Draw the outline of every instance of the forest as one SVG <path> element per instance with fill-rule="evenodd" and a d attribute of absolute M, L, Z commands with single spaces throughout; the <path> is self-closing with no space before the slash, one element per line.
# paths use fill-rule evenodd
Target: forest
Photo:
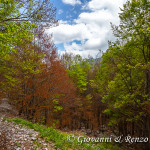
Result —
<path fill-rule="evenodd" d="M 108 41 L 108 48 L 105 52 L 99 51 L 101 57 L 94 57 L 83 58 L 79 55 L 71 53 L 66 53 L 62 55 L 58 55 L 57 48 L 52 41 L 52 36 L 45 32 L 47 28 L 51 28 L 59 25 L 56 16 L 56 9 L 50 1 L 44 0 L 1 0 L 0 3 L 0 98 L 8 97 L 11 104 L 15 106 L 19 112 L 20 116 L 25 116 L 28 120 L 49 126 L 54 126 L 59 129 L 75 130 L 82 129 L 86 129 L 95 136 L 97 132 L 112 132 L 116 135 L 130 135 L 133 137 L 146 137 L 150 139 L 150 0 L 128 0 L 124 5 L 119 16 L 120 22 L 119 26 L 111 24 L 113 33 L 116 38 L 115 42 Z M 136 143 L 131 146 L 140 148 L 146 150 L 150 150 L 150 141 L 146 143 Z"/>

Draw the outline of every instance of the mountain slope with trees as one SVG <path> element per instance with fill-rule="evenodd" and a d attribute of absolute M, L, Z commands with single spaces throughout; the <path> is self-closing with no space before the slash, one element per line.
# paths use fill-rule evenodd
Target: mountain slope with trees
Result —
<path fill-rule="evenodd" d="M 61 129 L 74 130 L 86 130 L 89 135 L 98 136 L 102 133 L 107 134 L 114 134 L 117 136 L 123 135 L 125 136 L 130 135 L 133 137 L 144 137 L 150 139 L 150 51 L 150 4 L 149 0 L 128 0 L 124 5 L 119 15 L 120 21 L 120 25 L 116 26 L 112 24 L 112 29 L 117 41 L 113 42 L 108 42 L 109 47 L 101 58 L 83 58 L 79 55 L 69 54 L 66 53 L 60 57 L 52 40 L 52 35 L 47 35 L 45 31 L 47 28 L 58 25 L 55 16 L 56 10 L 50 1 L 44 0 L 37 1 L 35 0 L 2 0 L 0 3 L 0 89 L 0 98 L 8 98 L 10 104 L 15 106 L 20 116 L 23 116 L 30 121 Z M 150 150 L 150 141 L 143 143 L 134 143 L 128 147 L 141 150 Z M 129 146 L 124 141 L 122 145 Z"/>

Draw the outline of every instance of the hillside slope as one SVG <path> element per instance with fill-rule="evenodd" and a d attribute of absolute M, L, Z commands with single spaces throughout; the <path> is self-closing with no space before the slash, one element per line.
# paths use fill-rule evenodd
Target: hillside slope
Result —
<path fill-rule="evenodd" d="M 45 127 L 44 125 L 34 124 L 33 123 L 28 121 L 21 118 L 19 118 L 18 114 L 14 107 L 9 104 L 7 99 L 2 99 L 0 106 L 0 150 L 50 150 L 54 149 L 61 150 L 117 150 L 121 149 L 114 143 L 109 142 L 96 142 L 98 143 L 90 142 L 79 142 L 79 138 L 77 137 L 82 137 L 82 141 L 84 138 L 88 140 L 90 138 L 84 135 L 65 133 L 51 127 Z"/>
<path fill-rule="evenodd" d="M 4 116 L 6 118 L 13 118 L 18 117 L 18 113 L 13 106 L 12 106 L 8 103 L 8 99 L 5 98 L 1 100 L 0 109 L 0 150 L 33 150 L 37 149 L 44 150 L 55 149 L 55 148 L 54 144 L 49 142 L 50 143 L 45 142 L 44 139 L 41 139 L 40 136 L 39 132 L 35 131 L 34 129 L 30 129 L 25 127 L 23 127 L 12 122 L 4 121 L 3 120 Z"/>

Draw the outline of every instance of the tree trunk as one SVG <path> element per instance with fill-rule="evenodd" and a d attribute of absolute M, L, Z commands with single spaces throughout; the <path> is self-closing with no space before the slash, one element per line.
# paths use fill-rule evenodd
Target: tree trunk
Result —
<path fill-rule="evenodd" d="M 150 129 L 149 131 L 150 127 L 149 124 L 150 120 L 148 115 L 146 115 L 143 119 L 144 123 L 143 128 L 143 134 L 144 138 L 148 138 L 149 140 L 150 134 L 149 133 Z M 144 144 L 144 150 L 150 150 L 150 142 L 149 144 L 150 141 L 148 141 L 148 142 Z"/>

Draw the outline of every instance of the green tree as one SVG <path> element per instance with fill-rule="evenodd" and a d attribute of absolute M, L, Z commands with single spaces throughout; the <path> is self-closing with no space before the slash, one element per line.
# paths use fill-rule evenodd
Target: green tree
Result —
<path fill-rule="evenodd" d="M 1 0 L 0 3 L 0 80 L 1 78 L 0 87 L 0 91 L 6 92 L 9 88 L 10 89 L 14 86 L 19 82 L 17 78 L 14 77 L 18 73 L 17 68 L 22 68 L 22 70 L 29 70 L 33 73 L 35 69 L 33 61 L 34 59 L 30 60 L 31 58 L 31 57 L 27 58 L 24 57 L 27 56 L 25 51 L 29 51 L 28 50 L 30 44 L 30 47 L 34 46 L 36 47 L 38 43 L 37 42 L 33 42 L 36 37 L 37 39 L 37 35 L 39 30 L 36 30 L 37 27 L 41 26 L 41 28 L 56 24 L 55 15 L 55 9 L 50 1 L 44 0 L 36 1 L 38 0 Z M 35 53 L 36 52 L 32 53 L 33 48 L 32 47 L 31 51 L 32 58 Z M 23 62 L 17 61 L 18 59 L 23 60 Z M 17 56 L 17 58 L 13 57 Z M 20 50 L 17 49 L 20 48 Z M 19 55 L 20 58 L 18 58 Z"/>
<path fill-rule="evenodd" d="M 103 101 L 108 103 L 108 109 L 104 111 L 111 115 L 111 119 L 110 124 L 118 124 L 130 121 L 135 124 L 132 129 L 134 135 L 134 127 L 138 129 L 142 128 L 143 135 L 149 138 L 150 129 L 149 118 L 150 113 L 149 109 L 150 103 L 150 70 L 149 66 L 150 62 L 150 23 L 149 25 L 150 17 L 149 13 L 150 3 L 148 0 L 134 0 L 130 1 L 127 1 L 119 16 L 120 18 L 120 25 L 116 26 L 112 25 L 113 31 L 115 36 L 118 37 L 117 41 L 114 43 L 110 43 L 109 48 L 103 56 L 102 66 L 101 70 L 100 79 L 101 77 L 100 83 L 106 83 L 106 88 L 100 90 L 104 92 Z M 149 144 L 145 144 L 145 149 L 149 150 Z M 127 131 L 122 128 L 123 132 Z"/>
<path fill-rule="evenodd" d="M 55 19 L 56 12 L 56 8 L 54 7 L 53 6 L 52 2 L 47 0 L 1 0 L 0 3 L 0 9 L 1 7 L 0 14 L 0 21 L 1 23 L 12 22 L 16 21 L 19 22 L 29 22 L 41 24 L 48 26 L 53 25 L 54 25 L 58 22 Z"/>
<path fill-rule="evenodd" d="M 87 78 L 87 72 L 89 69 L 89 65 L 87 61 L 83 59 L 82 58 L 80 55 L 75 55 L 73 59 L 72 60 L 70 67 L 70 70 L 68 70 L 69 75 L 72 79 L 76 85 L 79 93 L 84 93 L 87 89 L 87 83 L 88 85 Z"/>

